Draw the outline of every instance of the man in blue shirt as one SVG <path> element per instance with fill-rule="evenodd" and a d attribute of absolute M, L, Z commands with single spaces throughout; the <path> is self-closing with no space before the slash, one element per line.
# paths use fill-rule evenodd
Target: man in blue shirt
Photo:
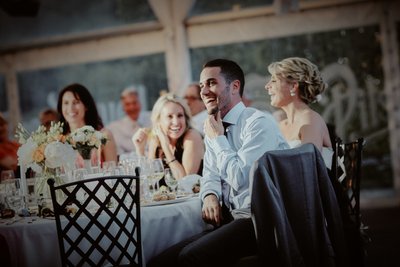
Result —
<path fill-rule="evenodd" d="M 204 220 L 216 227 L 212 230 L 184 241 L 168 249 L 149 263 L 149 266 L 230 266 L 243 257 L 255 254 L 256 250 L 256 241 L 250 215 L 249 172 L 253 163 L 267 151 L 288 148 L 287 144 L 280 132 L 276 122 L 272 116 L 253 108 L 248 108 L 243 104 L 242 99 L 245 81 L 243 71 L 235 62 L 224 59 L 216 59 L 206 63 L 203 67 L 200 77 L 201 96 L 209 115 L 205 122 L 204 127 L 206 150 L 204 160 L 203 176 L 200 182 L 201 186 L 200 197 L 203 201 L 202 214 Z"/>

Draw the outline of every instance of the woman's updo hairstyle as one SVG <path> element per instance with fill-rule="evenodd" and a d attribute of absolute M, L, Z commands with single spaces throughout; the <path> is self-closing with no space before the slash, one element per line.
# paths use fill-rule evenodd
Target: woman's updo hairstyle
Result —
<path fill-rule="evenodd" d="M 296 57 L 290 57 L 292 58 L 287 58 L 281 61 L 271 63 L 268 67 L 268 71 L 272 74 L 284 79 L 290 82 L 298 82 L 299 86 L 299 95 L 302 100 L 307 104 L 318 101 L 322 92 L 327 88 L 327 84 L 323 80 L 320 72 L 315 64 L 311 63 L 308 59 Z"/>

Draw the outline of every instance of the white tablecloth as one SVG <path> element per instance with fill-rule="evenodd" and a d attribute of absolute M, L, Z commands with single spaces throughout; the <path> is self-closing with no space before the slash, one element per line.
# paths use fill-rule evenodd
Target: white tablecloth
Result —
<path fill-rule="evenodd" d="M 197 198 L 193 198 L 183 202 L 166 205 L 143 207 L 141 209 L 142 242 L 143 246 L 143 259 L 145 263 L 152 257 L 156 255 L 168 247 L 184 239 L 201 232 L 208 227 L 202 220 L 201 215 L 201 201 Z M 4 236 L 6 240 L 11 254 L 12 266 L 47 267 L 61 266 L 56 229 L 55 220 L 47 219 L 41 219 L 37 220 L 32 223 L 27 222 L 31 219 L 27 218 L 7 226 L 4 222 L 0 224 L 0 235 Z"/>

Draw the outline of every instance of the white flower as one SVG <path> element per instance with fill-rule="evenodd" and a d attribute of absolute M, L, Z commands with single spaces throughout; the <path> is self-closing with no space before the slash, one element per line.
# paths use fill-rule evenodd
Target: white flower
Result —
<path fill-rule="evenodd" d="M 61 166 L 66 160 L 70 161 L 73 156 L 75 161 L 76 155 L 71 145 L 65 142 L 65 138 L 62 134 L 62 123 L 58 122 L 52 124 L 48 132 L 47 132 L 44 126 L 39 126 L 37 130 L 31 133 L 30 133 L 20 124 L 18 127 L 16 135 L 20 141 L 21 145 L 17 152 L 19 165 L 25 166 L 32 169 L 35 173 L 43 173 L 44 168 L 49 168 L 53 169 Z"/>
<path fill-rule="evenodd" d="M 75 164 L 77 154 L 76 152 L 71 145 L 67 144 L 64 144 L 63 159 L 63 164 L 66 165 L 71 165 L 71 166 Z"/>
<path fill-rule="evenodd" d="M 61 167 L 64 161 L 66 156 L 72 152 L 68 149 L 70 149 L 73 151 L 72 147 L 70 145 L 61 143 L 62 142 L 54 141 L 56 142 L 49 143 L 46 147 L 44 152 L 45 156 L 45 165 L 49 168 L 54 168 Z"/>
<path fill-rule="evenodd" d="M 96 148 L 98 148 L 107 141 L 107 139 L 105 135 L 101 132 L 96 130 L 91 126 L 84 126 L 80 128 L 71 133 L 70 137 L 70 141 L 75 149 L 80 150 Z"/>
<path fill-rule="evenodd" d="M 85 134 L 81 132 L 74 132 L 71 136 L 74 142 L 84 142 L 85 138 Z"/>
<path fill-rule="evenodd" d="M 19 165 L 23 165 L 26 166 L 30 164 L 32 162 L 33 154 L 34 151 L 38 146 L 33 140 L 31 137 L 23 144 L 22 144 L 17 153 L 18 157 L 18 161 Z"/>
<path fill-rule="evenodd" d="M 41 174 L 43 170 L 42 166 L 41 166 L 36 163 L 32 163 L 32 164 L 27 165 L 27 167 L 32 169 L 35 173 Z"/>
<path fill-rule="evenodd" d="M 95 132 L 95 130 L 92 126 L 88 125 L 84 126 L 81 128 L 82 131 Z"/>

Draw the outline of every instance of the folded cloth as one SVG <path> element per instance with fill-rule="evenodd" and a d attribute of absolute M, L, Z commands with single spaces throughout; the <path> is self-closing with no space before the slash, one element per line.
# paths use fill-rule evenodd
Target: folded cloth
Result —
<path fill-rule="evenodd" d="M 243 208 L 241 209 L 233 209 L 231 212 L 231 214 L 234 219 L 249 218 L 251 217 L 251 212 L 250 208 Z"/>
<path fill-rule="evenodd" d="M 199 178 L 200 180 L 201 176 L 197 174 L 190 174 L 192 175 L 188 175 L 179 180 L 178 185 L 178 187 L 182 189 L 185 193 L 193 193 L 192 189 L 195 184 L 199 183 Z"/>

